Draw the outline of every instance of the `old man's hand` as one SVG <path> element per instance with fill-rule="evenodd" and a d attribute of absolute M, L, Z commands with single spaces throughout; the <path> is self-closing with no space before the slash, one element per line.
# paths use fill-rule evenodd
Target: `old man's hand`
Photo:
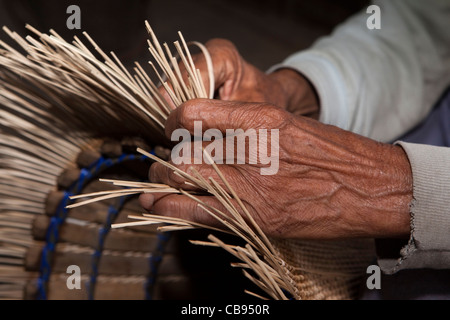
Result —
<path fill-rule="evenodd" d="M 166 134 L 169 139 L 180 130 L 190 133 L 194 141 L 200 133 L 204 138 L 209 129 L 222 134 L 224 145 L 227 140 L 227 132 L 253 132 L 258 143 L 253 145 L 247 140 L 245 155 L 239 155 L 239 146 L 233 146 L 234 152 L 227 154 L 230 146 L 224 146 L 222 152 L 215 153 L 221 171 L 239 196 L 264 232 L 273 238 L 332 239 L 359 237 L 396 237 L 407 236 L 410 231 L 410 221 L 409 206 L 412 200 L 412 177 L 409 162 L 401 147 L 380 143 L 309 118 L 294 115 L 284 109 L 268 103 L 249 103 L 198 99 L 189 101 L 172 112 L 166 124 Z M 217 222 L 191 199 L 183 195 L 158 195 L 144 194 L 139 198 L 143 207 L 157 214 L 178 217 L 189 220 L 217 226 Z M 156 163 L 151 166 L 149 177 L 152 182 L 167 184 L 176 188 L 192 189 L 184 180 L 163 165 Z M 212 167 L 204 160 L 195 164 L 194 156 L 196 141 L 189 142 L 192 154 L 184 155 L 186 162 L 172 161 L 180 170 L 187 171 L 189 167 L 195 167 L 205 178 L 213 177 L 216 181 L 220 181 Z M 218 201 L 212 196 L 203 195 L 200 199 L 213 206 L 223 209 Z M 261 163 L 263 148 L 272 163 Z M 250 161 L 255 154 L 257 161 Z M 207 146 L 209 142 L 203 141 L 202 145 Z M 272 171 L 262 171 L 271 167 Z M 223 159 L 217 158 L 222 153 Z M 237 143 L 237 139 L 229 139 Z"/>

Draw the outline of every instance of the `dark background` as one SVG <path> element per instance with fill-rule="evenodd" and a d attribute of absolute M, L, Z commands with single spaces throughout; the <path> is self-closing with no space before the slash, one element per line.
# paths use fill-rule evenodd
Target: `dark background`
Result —
<path fill-rule="evenodd" d="M 0 26 L 5 25 L 22 35 L 29 34 L 23 27 L 27 23 L 46 33 L 51 27 L 68 40 L 81 31 L 67 30 L 66 21 L 70 15 L 66 13 L 67 7 L 74 4 L 81 8 L 81 23 L 82 31 L 87 31 L 106 52 L 113 51 L 129 66 L 134 61 L 146 61 L 150 58 L 146 42 L 147 36 L 144 25 L 145 20 L 149 21 L 161 41 L 171 43 L 177 39 L 177 32 L 182 31 L 186 39 L 204 42 L 215 37 L 222 37 L 233 41 L 246 59 L 258 67 L 264 70 L 286 58 L 289 54 L 309 47 L 318 37 L 329 34 L 335 26 L 369 4 L 367 0 L 314 0 L 132 0 L 81 0 L 77 1 L 57 0 L 0 0 Z M 7 38 L 2 31 L 0 38 Z"/>

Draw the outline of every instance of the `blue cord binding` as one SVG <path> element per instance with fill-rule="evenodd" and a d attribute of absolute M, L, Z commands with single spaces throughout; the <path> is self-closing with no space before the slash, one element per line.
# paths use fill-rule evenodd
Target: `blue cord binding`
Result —
<path fill-rule="evenodd" d="M 149 300 L 153 300 L 153 293 L 155 286 L 157 278 L 159 267 L 162 261 L 166 246 L 171 237 L 170 233 L 159 232 L 157 238 L 157 245 L 155 250 L 151 254 L 149 260 L 149 273 L 147 281 L 145 285 L 146 299 Z"/>
<path fill-rule="evenodd" d="M 46 234 L 46 243 L 41 254 L 40 275 L 37 281 L 37 300 L 47 300 L 47 284 L 50 278 L 51 272 L 51 263 L 54 251 L 59 238 L 59 231 L 64 222 L 69 212 L 65 207 L 71 203 L 69 198 L 73 195 L 79 194 L 87 182 L 99 175 L 103 170 L 126 161 L 135 159 L 144 160 L 148 158 L 144 155 L 124 154 L 116 159 L 112 159 L 101 157 L 89 167 L 81 170 L 78 180 L 73 183 L 64 193 L 64 196 L 59 205 L 54 216 L 51 219 L 49 227 Z M 118 210 L 111 209 L 108 216 L 107 224 L 100 231 L 99 247 L 94 254 L 93 272 L 94 276 L 92 283 L 95 283 L 96 274 L 98 273 L 97 267 L 100 253 L 103 247 L 104 239 L 110 228 L 112 220 L 117 214 Z"/>

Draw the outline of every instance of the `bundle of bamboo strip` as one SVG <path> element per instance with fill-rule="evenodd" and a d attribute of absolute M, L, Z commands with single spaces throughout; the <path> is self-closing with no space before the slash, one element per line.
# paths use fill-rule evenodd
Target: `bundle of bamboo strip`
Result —
<path fill-rule="evenodd" d="M 24 39 L 15 33 L 3 28 L 27 54 L 26 56 L 5 43 L 0 42 L 0 103 L 8 109 L 1 113 L 2 129 L 9 137 L 3 142 L 0 152 L 5 159 L 2 163 L 8 183 L 14 189 L 2 188 L 1 194 L 9 198 L 16 188 L 18 197 L 9 199 L 4 209 L 8 216 L 14 216 L 18 206 L 28 208 L 33 213 L 41 212 L 45 206 L 42 202 L 42 194 L 48 194 L 63 171 L 74 159 L 86 142 L 98 137 L 138 136 L 151 144 L 167 145 L 164 139 L 164 122 L 171 110 L 171 105 L 177 106 L 192 98 L 213 98 L 214 84 L 211 61 L 205 48 L 200 43 L 196 43 L 208 59 L 210 90 L 205 89 L 200 73 L 195 67 L 186 42 L 180 32 L 180 42 L 175 42 L 176 55 L 172 53 L 167 44 L 161 45 L 147 21 L 146 26 L 150 36 L 149 50 L 155 61 L 149 64 L 172 102 L 167 102 L 143 67 L 136 63 L 133 76 L 112 52 L 110 59 L 86 33 L 86 38 L 97 52 L 93 53 L 77 37 L 72 44 L 66 42 L 53 31 L 48 35 L 27 26 L 39 39 L 28 36 Z M 371 241 L 330 243 L 299 241 L 284 241 L 267 238 L 254 221 L 242 202 L 215 164 L 212 164 L 221 181 L 203 177 L 196 170 L 186 173 L 139 147 L 139 154 L 169 167 L 191 184 L 216 197 L 228 212 L 223 212 L 204 203 L 192 193 L 162 185 L 118 179 L 101 180 L 124 188 L 72 195 L 71 200 L 87 197 L 91 199 L 66 206 L 67 211 L 100 201 L 136 195 L 145 192 L 170 192 L 183 194 L 197 201 L 199 206 L 222 223 L 225 231 L 244 239 L 245 245 L 228 245 L 212 234 L 207 241 L 193 241 L 194 244 L 221 247 L 240 261 L 232 265 L 243 268 L 244 274 L 269 297 L 275 299 L 354 299 L 358 284 L 373 256 Z M 137 228 L 147 225 L 155 225 L 160 232 L 210 227 L 183 220 L 145 214 L 141 215 L 131 214 L 129 218 L 137 221 L 112 224 L 115 231 L 122 227 Z M 176 54 L 187 71 L 187 82 L 183 77 Z M 26 187 L 28 200 L 21 197 Z M 21 246 L 19 239 L 12 245 Z M 13 250 L 9 247 L 5 247 L 5 253 Z M 248 292 L 261 298 L 259 293 Z M 214 162 L 206 152 L 204 156 Z M 7 227 L 2 232 L 7 237 Z M 29 226 L 26 220 L 22 225 Z"/>

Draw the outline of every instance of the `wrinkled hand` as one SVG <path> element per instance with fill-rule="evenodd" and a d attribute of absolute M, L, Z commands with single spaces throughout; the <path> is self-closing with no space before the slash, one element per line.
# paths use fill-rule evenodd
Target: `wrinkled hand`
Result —
<path fill-rule="evenodd" d="M 244 60 L 236 48 L 230 41 L 222 39 L 212 39 L 205 44 L 212 59 L 214 72 L 216 97 L 221 100 L 236 101 L 259 102 L 267 102 L 286 109 L 291 112 L 296 114 L 317 117 L 319 110 L 319 103 L 314 89 L 307 79 L 300 74 L 290 69 L 281 69 L 270 74 L 266 74 Z M 205 88 L 209 88 L 209 82 L 207 70 L 207 64 L 204 55 L 200 53 L 193 56 L 194 63 L 200 71 L 205 82 Z M 179 66 L 183 69 L 182 65 Z"/>
<path fill-rule="evenodd" d="M 197 99 L 186 103 L 171 113 L 166 125 L 166 133 L 169 138 L 176 128 L 185 128 L 194 134 L 194 121 L 202 121 L 203 132 L 210 128 L 218 129 L 225 134 L 226 129 L 279 129 L 279 169 L 276 175 L 260 175 L 261 164 L 223 164 L 218 166 L 264 232 L 272 237 L 314 239 L 332 239 L 356 237 L 383 237 L 406 236 L 410 231 L 409 205 L 412 200 L 412 177 L 408 159 L 400 147 L 380 143 L 338 128 L 320 123 L 312 119 L 295 116 L 284 110 L 267 103 L 246 103 Z M 143 207 L 157 214 L 179 217 L 193 221 L 217 226 L 217 222 L 198 206 L 196 202 L 183 195 L 157 195 L 145 194 L 139 198 Z M 189 188 L 181 178 L 162 165 L 152 164 L 149 175 L 152 182 L 167 184 L 177 188 Z M 184 172 L 191 166 L 198 170 L 205 177 L 213 177 L 216 181 L 220 181 L 211 166 L 205 163 L 200 165 L 177 165 Z M 222 208 L 214 196 L 200 196 L 202 200 L 215 207 Z"/>

